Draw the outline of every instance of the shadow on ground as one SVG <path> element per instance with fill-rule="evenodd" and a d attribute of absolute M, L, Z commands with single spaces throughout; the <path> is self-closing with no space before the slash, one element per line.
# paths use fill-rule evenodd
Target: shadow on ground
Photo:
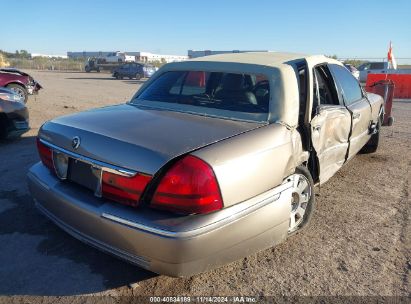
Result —
<path fill-rule="evenodd" d="M 26 182 L 27 169 L 38 160 L 34 137 L 27 137 L 12 141 L 6 141 L 0 142 L 0 169 L 1 179 L 10 183 L 0 184 L 0 243 L 2 243 L 0 253 L 0 294 L 7 295 L 73 295 L 95 293 L 137 282 L 153 277 L 155 274 L 110 256 L 84 244 L 65 233 L 38 212 L 27 189 Z M 21 157 L 27 160 L 24 164 L 18 161 Z"/>
<path fill-rule="evenodd" d="M 118 80 L 112 77 L 67 77 L 64 79 L 75 80 L 107 80 L 118 81 L 122 81 L 123 83 L 132 84 L 141 84 L 145 83 L 146 80 L 128 79 L 130 80 Z"/>
<path fill-rule="evenodd" d="M 111 77 L 67 77 L 64 79 L 75 80 L 116 80 L 115 78 Z"/>

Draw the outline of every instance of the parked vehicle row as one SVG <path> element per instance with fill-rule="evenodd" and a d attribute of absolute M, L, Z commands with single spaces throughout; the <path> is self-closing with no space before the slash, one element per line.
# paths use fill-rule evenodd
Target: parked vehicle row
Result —
<path fill-rule="evenodd" d="M 0 87 L 4 87 L 8 88 L 13 91 L 17 94 L 23 99 L 24 103 L 26 103 L 28 99 L 28 95 L 38 94 L 38 91 L 43 87 L 28 74 L 19 70 L 11 68 L 2 68 L 0 71 Z"/>
<path fill-rule="evenodd" d="M 29 130 L 29 117 L 28 110 L 26 106 L 22 97 L 15 92 L 6 88 L 0 87 L 0 139 L 14 138 L 21 135 Z"/>
<path fill-rule="evenodd" d="M 359 73 L 359 80 L 362 82 L 366 82 L 368 74 L 411 74 L 411 69 L 393 69 L 388 62 L 368 62 L 363 64 L 358 67 Z"/>
<path fill-rule="evenodd" d="M 17 137 L 23 134 L 29 130 L 29 114 L 26 105 L 29 95 L 38 94 L 38 91 L 43 87 L 28 74 L 13 68 L 2 68 L 0 71 L 0 139 L 8 139 Z"/>
<path fill-rule="evenodd" d="M 128 78 L 130 79 L 134 78 L 138 79 L 151 77 L 158 68 L 150 64 L 145 63 L 141 63 L 129 62 L 131 63 L 116 62 L 108 63 L 97 58 L 89 58 L 85 66 L 85 71 L 88 72 L 95 71 L 99 72 L 105 70 L 110 71 L 116 79 Z"/>
<path fill-rule="evenodd" d="M 187 276 L 213 268 L 279 243 L 304 228 L 309 222 L 315 208 L 314 185 L 324 183 L 360 151 L 371 153 L 377 150 L 384 102 L 379 95 L 364 93 L 358 82 L 340 62 L 323 56 L 306 56 L 268 52 L 217 55 L 165 65 L 142 86 L 128 103 L 65 116 L 46 122 L 39 131 L 37 145 L 41 161 L 33 166 L 28 173 L 29 187 L 37 207 L 56 224 L 78 239 L 151 271 L 174 276 Z"/>

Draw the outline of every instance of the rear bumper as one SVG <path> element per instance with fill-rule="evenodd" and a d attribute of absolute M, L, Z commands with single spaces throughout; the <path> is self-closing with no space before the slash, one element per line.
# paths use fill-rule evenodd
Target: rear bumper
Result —
<path fill-rule="evenodd" d="M 116 205 L 94 197 L 86 191 L 61 182 L 52 175 L 42 164 L 38 163 L 31 168 L 28 177 L 29 188 L 39 210 L 68 233 L 82 241 L 141 267 L 157 273 L 173 276 L 188 276 L 208 270 L 277 244 L 286 239 L 290 209 L 291 183 L 282 185 L 246 202 L 210 214 L 198 216 L 173 217 L 150 210 L 138 210 Z"/>

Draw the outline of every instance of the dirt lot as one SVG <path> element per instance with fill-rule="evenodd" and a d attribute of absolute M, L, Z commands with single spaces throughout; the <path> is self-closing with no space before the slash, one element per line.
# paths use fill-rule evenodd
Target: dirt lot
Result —
<path fill-rule="evenodd" d="M 25 177 L 30 166 L 39 160 L 35 147 L 35 135 L 43 122 L 56 116 L 111 104 L 123 102 L 132 96 L 141 82 L 133 80 L 112 80 L 108 74 L 80 73 L 30 72 L 45 87 L 37 97 L 31 97 L 28 103 L 30 111 L 32 130 L 18 140 L 0 143 L 0 295 L 64 296 L 98 294 L 109 295 L 111 300 L 126 295 L 251 295 L 255 296 L 268 295 L 284 296 L 359 295 L 405 296 L 411 293 L 411 210 L 410 199 L 411 103 L 396 102 L 394 106 L 395 127 L 383 129 L 381 147 L 377 153 L 370 155 L 358 155 L 316 193 L 317 209 L 311 225 L 307 230 L 275 248 L 269 249 L 213 271 L 186 279 L 176 279 L 157 275 L 128 264 L 85 245 L 66 234 L 37 212 L 28 192 Z M 68 303 L 72 301 L 64 297 L 55 297 L 53 302 Z M 28 298 L 19 296 L 16 301 Z"/>

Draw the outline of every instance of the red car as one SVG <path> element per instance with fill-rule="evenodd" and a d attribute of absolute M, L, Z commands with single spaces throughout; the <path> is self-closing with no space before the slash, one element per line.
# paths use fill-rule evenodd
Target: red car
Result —
<path fill-rule="evenodd" d="M 28 95 L 37 94 L 42 87 L 39 83 L 34 80 L 30 75 L 24 72 L 18 70 L 16 69 L 9 68 L 5 69 L 0 69 L 0 87 L 5 87 L 13 91 L 21 97 L 26 104 L 28 97 Z"/>

